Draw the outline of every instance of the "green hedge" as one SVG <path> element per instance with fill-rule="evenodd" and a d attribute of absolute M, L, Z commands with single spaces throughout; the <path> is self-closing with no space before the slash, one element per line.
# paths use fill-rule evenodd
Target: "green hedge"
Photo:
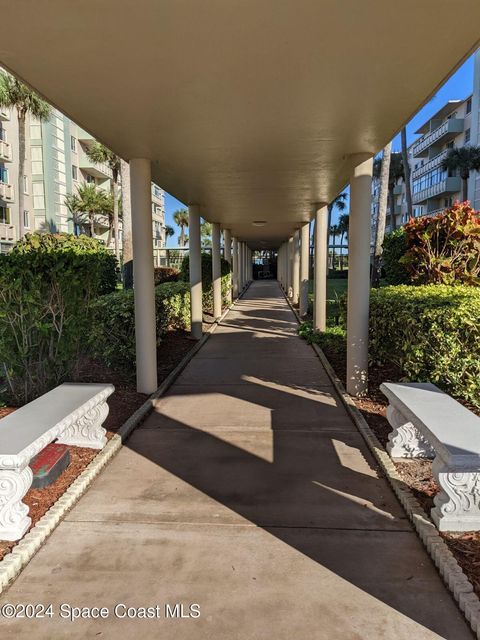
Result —
<path fill-rule="evenodd" d="M 385 280 L 390 285 L 410 284 L 411 279 L 407 269 L 403 262 L 400 261 L 406 252 L 408 247 L 407 242 L 407 237 L 404 228 L 400 228 L 386 235 L 384 239 L 383 246 L 382 260 L 385 273 Z"/>
<path fill-rule="evenodd" d="M 178 281 L 180 276 L 180 272 L 178 269 L 170 267 L 156 267 L 154 270 L 154 280 L 155 286 L 167 282 L 174 282 Z"/>
<path fill-rule="evenodd" d="M 6 379 L 8 401 L 17 404 L 28 402 L 71 377 L 77 363 L 79 352 L 90 328 L 90 310 L 92 301 L 101 294 L 113 290 L 116 285 L 116 260 L 99 241 L 85 236 L 76 237 L 68 234 L 29 234 L 18 242 L 9 254 L 0 257 L 0 363 L 2 374 Z"/>
<path fill-rule="evenodd" d="M 135 358 L 135 344 L 134 294 L 132 290 L 116 292 L 100 298 L 93 304 L 92 309 L 93 315 L 91 332 L 89 341 L 93 354 L 100 358 L 109 366 L 117 368 L 134 368 Z M 157 333 L 158 341 L 168 329 L 189 329 L 190 321 L 190 299 L 189 286 L 183 282 L 171 282 L 158 285 L 155 289 Z"/>
<path fill-rule="evenodd" d="M 202 298 L 203 310 L 209 312 L 213 312 L 213 298 L 212 275 L 212 256 L 208 253 L 202 253 L 201 257 L 202 271 L 202 289 L 203 293 Z M 221 261 L 221 279 L 222 299 L 223 305 L 229 304 L 229 292 L 231 285 L 230 264 L 222 258 Z M 185 282 L 189 282 L 189 257 L 187 254 L 182 261 L 181 270 L 181 277 Z"/>
<path fill-rule="evenodd" d="M 431 381 L 446 391 L 480 408 L 480 289 L 475 287 L 438 285 L 410 286 L 400 285 L 371 290 L 370 317 L 370 356 L 374 361 L 392 362 L 400 367 L 409 381 Z"/>

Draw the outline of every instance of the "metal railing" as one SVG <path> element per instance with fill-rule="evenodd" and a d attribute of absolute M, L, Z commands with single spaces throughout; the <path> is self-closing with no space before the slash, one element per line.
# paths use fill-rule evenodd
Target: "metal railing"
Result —
<path fill-rule="evenodd" d="M 426 134 L 413 146 L 412 151 L 413 155 L 416 156 L 420 154 L 448 134 L 456 134 L 463 131 L 464 121 L 463 119 L 456 119 L 452 118 L 447 120 L 434 130 Z"/>
<path fill-rule="evenodd" d="M 444 150 L 444 151 L 437 155 L 433 158 L 416 169 L 412 171 L 412 180 L 416 179 L 438 167 L 442 164 L 448 153 L 448 150 Z"/>
<path fill-rule="evenodd" d="M 461 181 L 460 177 L 448 177 L 443 180 L 420 191 L 412 195 L 413 204 L 417 204 L 431 198 L 436 197 L 444 193 L 453 193 L 461 191 Z"/>

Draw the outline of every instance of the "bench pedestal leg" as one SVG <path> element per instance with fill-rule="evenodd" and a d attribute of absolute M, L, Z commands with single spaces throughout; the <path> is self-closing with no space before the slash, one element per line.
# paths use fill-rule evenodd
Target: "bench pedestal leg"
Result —
<path fill-rule="evenodd" d="M 460 470 L 451 467 L 438 455 L 432 464 L 432 472 L 440 488 L 440 492 L 434 498 L 435 507 L 431 510 L 431 516 L 439 531 L 468 531 L 480 529 L 480 473 Z"/>
<path fill-rule="evenodd" d="M 89 411 L 64 431 L 57 441 L 63 444 L 98 449 L 102 449 L 107 442 L 106 431 L 102 426 L 109 412 L 109 408 L 107 403 L 103 402 Z"/>
<path fill-rule="evenodd" d="M 20 539 L 31 525 L 31 519 L 28 515 L 29 507 L 22 502 L 22 499 L 32 484 L 33 475 L 29 465 L 22 470 L 12 469 L 0 469 L 0 540 L 14 541 Z"/>
<path fill-rule="evenodd" d="M 393 430 L 389 435 L 387 446 L 387 450 L 392 458 L 434 458 L 435 454 L 434 450 L 428 442 L 419 432 L 411 422 L 407 421 L 401 413 L 390 404 L 387 408 L 387 418 Z"/>

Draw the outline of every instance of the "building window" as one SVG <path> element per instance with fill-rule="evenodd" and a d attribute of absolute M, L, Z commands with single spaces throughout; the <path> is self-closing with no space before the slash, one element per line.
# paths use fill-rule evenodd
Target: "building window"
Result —
<path fill-rule="evenodd" d="M 6 131 L 0 125 L 0 140 L 2 140 L 4 142 L 8 141 L 7 140 Z"/>
<path fill-rule="evenodd" d="M 29 228 L 30 226 L 29 218 L 29 214 L 28 210 L 24 210 L 23 213 L 23 223 L 25 228 Z"/>
<path fill-rule="evenodd" d="M 74 165 L 72 165 L 72 179 L 74 180 L 78 180 L 78 170 L 76 166 Z"/>
<path fill-rule="evenodd" d="M 28 178 L 27 176 L 23 176 L 23 184 L 24 194 L 28 194 L 29 193 L 28 186 Z"/>
<path fill-rule="evenodd" d="M 465 132 L 464 143 L 467 144 L 470 142 L 471 136 L 471 131 L 469 127 Z"/>
<path fill-rule="evenodd" d="M 77 142 L 75 137 L 73 136 L 71 136 L 71 150 L 75 152 L 76 152 L 76 142 Z"/>
<path fill-rule="evenodd" d="M 8 208 L 3 206 L 0 206 L 0 223 L 5 224 L 9 224 L 10 222 L 10 212 Z"/>
<path fill-rule="evenodd" d="M 95 178 L 89 174 L 87 174 L 85 178 L 86 182 L 89 184 L 95 184 Z"/>
<path fill-rule="evenodd" d="M 454 141 L 450 141 L 452 142 L 447 143 L 446 148 L 449 149 L 453 149 L 454 147 Z"/>
<path fill-rule="evenodd" d="M 470 98 L 467 100 L 466 107 L 466 114 L 467 114 L 471 113 L 472 109 L 472 98 Z"/>
<path fill-rule="evenodd" d="M 0 167 L 0 182 L 8 184 L 8 170 L 1 166 Z"/>

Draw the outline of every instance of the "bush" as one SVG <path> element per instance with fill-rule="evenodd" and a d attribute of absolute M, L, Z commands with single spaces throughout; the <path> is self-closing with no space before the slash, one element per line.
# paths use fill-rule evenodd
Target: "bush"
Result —
<path fill-rule="evenodd" d="M 386 282 L 391 285 L 407 284 L 411 281 L 409 273 L 406 267 L 401 261 L 401 259 L 407 251 L 407 236 L 403 227 L 386 235 L 384 239 L 382 258 Z"/>
<path fill-rule="evenodd" d="M 202 253 L 201 257 L 202 273 L 202 303 L 204 312 L 213 312 L 213 297 L 212 274 L 212 254 Z M 231 285 L 230 264 L 222 258 L 221 261 L 221 278 L 222 304 L 225 305 L 229 303 L 229 293 Z M 182 261 L 181 270 L 181 277 L 185 282 L 189 282 L 189 257 L 187 254 Z"/>
<path fill-rule="evenodd" d="M 480 408 L 480 289 L 467 286 L 428 285 L 415 287 L 402 285 L 386 287 L 371 291 L 370 323 L 370 355 L 373 360 L 393 363 L 401 368 L 407 380 L 418 381 L 430 381 L 455 396 L 463 399 Z"/>
<path fill-rule="evenodd" d="M 325 332 L 318 332 L 314 330 L 312 322 L 308 321 L 302 323 L 298 330 L 299 336 L 306 340 L 309 344 L 313 343 L 319 345 L 321 349 L 330 352 L 341 354 L 345 353 L 346 347 L 346 332 L 344 328 L 340 326 L 328 326 Z"/>
<path fill-rule="evenodd" d="M 109 366 L 117 368 L 133 368 L 136 360 L 135 341 L 134 295 L 132 290 L 116 292 L 98 299 L 92 306 L 92 327 L 89 341 L 93 354 L 100 358 Z M 167 330 L 189 329 L 190 320 L 190 297 L 188 284 L 181 282 L 171 282 L 158 285 L 155 290 L 157 333 L 158 342 Z"/>
<path fill-rule="evenodd" d="M 180 275 L 180 271 L 178 269 L 170 267 L 158 267 L 154 269 L 154 280 L 155 286 L 167 282 L 174 282 L 178 281 Z"/>
<path fill-rule="evenodd" d="M 29 234 L 16 244 L 10 253 L 0 257 L 0 362 L 3 366 L 8 386 L 7 393 L 10 402 L 18 404 L 25 403 L 46 392 L 71 376 L 76 366 L 80 349 L 89 328 L 91 302 L 102 293 L 110 291 L 116 286 L 115 259 L 99 241 L 85 236 L 76 237 L 66 234 Z"/>
<path fill-rule="evenodd" d="M 419 284 L 453 284 L 458 282 L 474 285 L 480 285 L 480 213 L 475 211 L 466 203 L 455 202 L 454 206 L 435 216 L 426 216 L 412 219 L 404 226 L 408 247 L 402 261 L 410 273 L 412 282 Z"/>

